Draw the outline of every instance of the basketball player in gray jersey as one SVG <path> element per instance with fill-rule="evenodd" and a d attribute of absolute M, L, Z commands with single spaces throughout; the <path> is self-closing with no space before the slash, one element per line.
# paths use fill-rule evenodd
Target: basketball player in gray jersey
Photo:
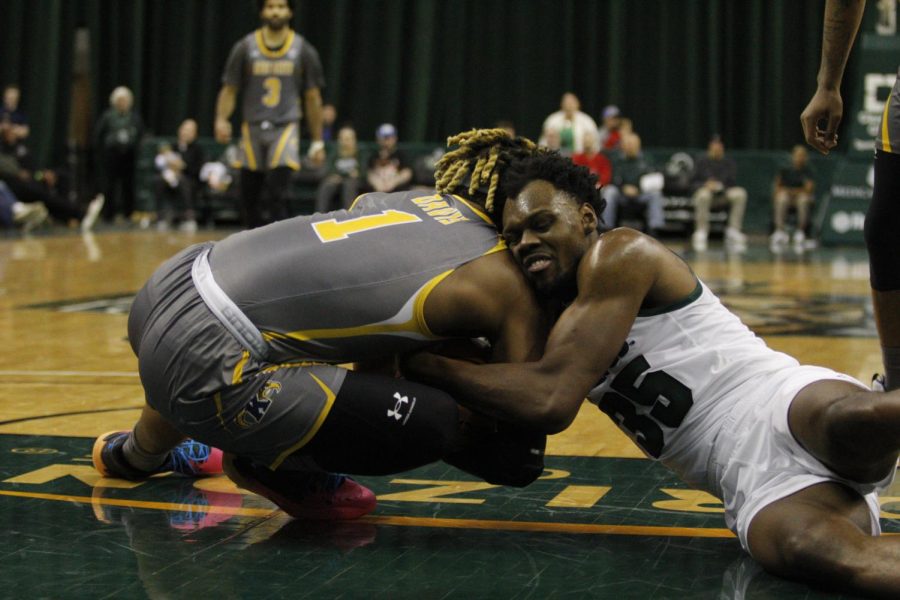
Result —
<path fill-rule="evenodd" d="M 500 174 L 512 158 L 533 152 L 534 144 L 522 138 L 513 139 L 503 130 L 476 130 L 450 139 L 461 146 L 445 155 L 438 169 L 438 192 L 375 193 L 360 197 L 350 210 L 298 217 L 188 248 L 160 266 L 136 297 L 129 318 L 129 340 L 138 358 L 147 404 L 133 431 L 104 433 L 94 445 L 94 464 L 103 475 L 141 479 L 170 466 L 170 453 L 187 436 L 226 452 L 225 470 L 239 485 L 268 497 L 294 516 L 309 518 L 353 518 L 371 511 L 376 503 L 370 491 L 351 480 L 328 473 L 388 474 L 442 459 L 497 484 L 525 485 L 541 474 L 544 436 L 467 419 L 449 395 L 412 382 L 336 366 L 346 362 L 389 362 L 396 355 L 450 338 L 487 337 L 493 360 L 520 361 L 536 358 L 542 350 L 545 326 L 542 311 L 504 245 L 490 216 Z"/>
<path fill-rule="evenodd" d="M 291 173 L 300 169 L 299 146 L 299 120 L 301 116 L 301 97 L 312 142 L 309 151 L 311 158 L 320 156 L 324 148 L 322 140 L 321 91 L 325 84 L 322 67 L 316 49 L 306 40 L 289 27 L 292 12 L 290 0 L 259 0 L 260 16 L 264 26 L 240 39 L 233 47 L 226 63 L 216 107 L 215 136 L 220 143 L 229 143 L 232 134 L 230 118 L 234 110 L 238 90 L 242 95 L 241 156 L 241 200 L 245 225 L 251 227 L 288 217 L 287 196 Z M 263 187 L 268 184 L 270 207 L 261 206 Z"/>

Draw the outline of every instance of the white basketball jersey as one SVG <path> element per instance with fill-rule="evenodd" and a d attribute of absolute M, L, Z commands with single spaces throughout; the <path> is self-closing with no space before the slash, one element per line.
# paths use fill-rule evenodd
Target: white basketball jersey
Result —
<path fill-rule="evenodd" d="M 752 391 L 774 371 L 799 365 L 792 357 L 772 350 L 725 307 L 705 285 L 698 281 L 697 287 L 690 296 L 678 304 L 664 308 L 640 312 L 618 356 L 598 385 L 589 393 L 589 399 L 602 410 L 652 458 L 659 460 L 682 477 L 686 483 L 701 488 L 709 488 L 707 470 L 716 435 L 725 419 L 748 410 L 756 400 Z"/>

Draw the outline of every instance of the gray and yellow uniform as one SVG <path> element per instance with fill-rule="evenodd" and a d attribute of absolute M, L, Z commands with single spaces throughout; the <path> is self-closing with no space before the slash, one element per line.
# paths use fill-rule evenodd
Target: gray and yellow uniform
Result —
<path fill-rule="evenodd" d="M 184 250 L 161 266 L 137 295 L 129 319 L 129 339 L 139 359 L 139 368 L 148 403 L 186 434 L 227 451 L 252 458 L 274 469 L 313 438 L 329 413 L 348 372 L 334 365 L 389 355 L 421 347 L 438 339 L 424 318 L 424 304 L 430 292 L 459 266 L 506 247 L 488 217 L 461 197 L 420 192 L 363 195 L 350 210 L 297 217 L 233 235 L 217 243 L 200 244 Z M 386 393 L 391 408 L 385 418 L 400 425 L 412 410 L 411 400 L 398 393 Z"/>
<path fill-rule="evenodd" d="M 296 32 L 291 31 L 281 48 L 273 51 L 265 46 L 261 30 L 255 30 L 236 43 L 228 58 L 222 80 L 224 84 L 242 90 L 242 132 L 241 153 L 242 167 L 254 171 L 263 171 L 285 166 L 295 170 L 299 169 L 299 124 L 303 92 L 315 88 L 323 88 L 325 84 L 322 66 L 316 49 Z"/>
<path fill-rule="evenodd" d="M 897 78 L 890 94 L 885 103 L 881 122 L 876 139 L 876 149 L 895 154 L 900 154 L 900 70 L 899 68 Z"/>

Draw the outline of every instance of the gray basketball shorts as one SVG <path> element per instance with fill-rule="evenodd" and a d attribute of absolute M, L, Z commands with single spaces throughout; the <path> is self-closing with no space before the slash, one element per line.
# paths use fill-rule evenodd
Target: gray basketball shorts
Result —
<path fill-rule="evenodd" d="M 267 121 L 251 124 L 244 122 L 241 129 L 240 158 L 242 167 L 254 171 L 264 171 L 282 167 L 287 167 L 295 171 L 300 169 L 299 148 L 299 128 L 297 123 L 275 124 Z"/>
<path fill-rule="evenodd" d="M 274 468 L 312 439 L 328 415 L 347 373 L 345 369 L 331 365 L 303 362 L 274 364 L 254 359 L 208 309 L 192 281 L 191 268 L 196 256 L 211 244 L 205 243 L 187 248 L 163 264 L 136 295 L 129 316 L 129 339 L 138 359 L 139 371 L 148 404 L 159 412 L 184 434 L 225 451 L 248 457 Z"/>
<path fill-rule="evenodd" d="M 890 95 L 886 101 L 880 125 L 876 139 L 876 148 L 883 151 L 896 154 L 900 154 L 900 70 L 898 70 L 898 76 L 893 87 Z"/>

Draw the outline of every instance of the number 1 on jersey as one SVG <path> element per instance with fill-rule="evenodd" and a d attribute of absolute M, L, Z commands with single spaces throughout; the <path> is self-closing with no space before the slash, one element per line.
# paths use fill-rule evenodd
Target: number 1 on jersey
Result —
<path fill-rule="evenodd" d="M 380 213 L 339 221 L 332 219 L 317 222 L 312 224 L 313 229 L 320 240 L 325 243 L 346 239 L 351 235 L 380 228 L 409 223 L 421 222 L 420 218 L 413 214 L 393 209 L 389 209 Z"/>

